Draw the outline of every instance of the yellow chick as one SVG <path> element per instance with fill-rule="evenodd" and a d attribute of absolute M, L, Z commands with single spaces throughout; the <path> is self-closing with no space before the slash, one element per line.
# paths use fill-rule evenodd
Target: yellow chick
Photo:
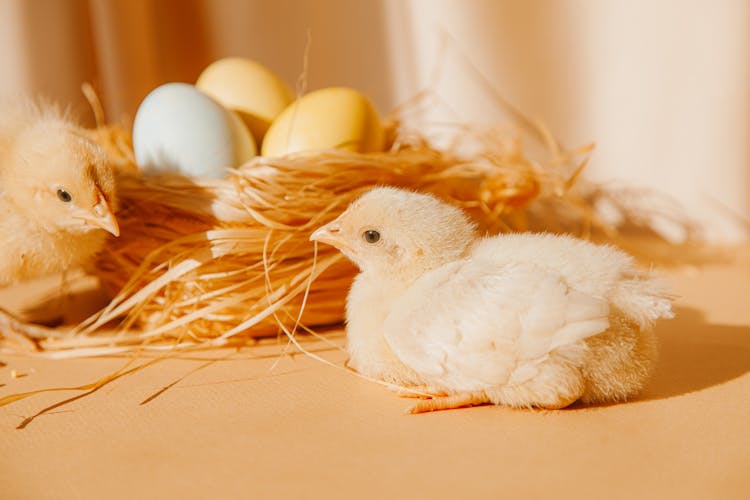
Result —
<path fill-rule="evenodd" d="M 31 278 L 62 271 L 85 264 L 102 248 L 107 232 L 119 236 L 119 227 L 113 212 L 115 197 L 114 173 L 102 149 L 86 137 L 83 130 L 52 108 L 42 108 L 27 101 L 5 107 L 0 118 L 0 286 Z"/>
<path fill-rule="evenodd" d="M 656 341 L 651 327 L 657 319 L 672 317 L 671 302 L 661 281 L 639 274 L 631 257 L 609 246 L 600 246 L 571 237 L 546 234 L 514 234 L 480 238 L 474 225 L 461 210 L 429 196 L 392 188 L 377 188 L 360 197 L 339 218 L 315 231 L 309 239 L 333 245 L 360 268 L 347 299 L 347 346 L 350 366 L 362 374 L 430 396 L 409 410 L 414 413 L 490 403 L 515 407 L 563 408 L 574 402 L 603 403 L 625 400 L 639 392 L 648 380 L 656 360 Z"/>

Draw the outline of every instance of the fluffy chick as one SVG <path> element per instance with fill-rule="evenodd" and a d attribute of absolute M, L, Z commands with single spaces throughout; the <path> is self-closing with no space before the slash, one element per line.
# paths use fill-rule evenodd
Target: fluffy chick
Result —
<path fill-rule="evenodd" d="M 39 106 L 27 100 L 3 104 L 0 119 L 0 287 L 28 279 L 85 265 L 103 246 L 107 232 L 119 236 L 119 227 L 113 212 L 115 200 L 115 176 L 103 151 L 85 135 L 83 131 L 51 106 Z M 33 349 L 34 345 L 25 336 L 45 336 L 45 329 L 25 324 L 0 308 L 0 335 L 6 335 Z"/>
<path fill-rule="evenodd" d="M 563 408 L 579 399 L 590 404 L 623 401 L 640 391 L 650 376 L 656 357 L 656 341 L 651 327 L 657 319 L 672 317 L 671 304 L 661 281 L 639 274 L 631 257 L 618 250 L 569 237 L 546 234 L 514 234 L 480 238 L 472 221 L 460 210 L 430 196 L 391 188 L 377 188 L 360 197 L 339 218 L 315 231 L 310 239 L 335 246 L 361 269 L 347 297 L 347 345 L 351 365 L 359 373 L 433 396 L 410 409 L 419 412 L 489 403 L 518 407 Z"/>
<path fill-rule="evenodd" d="M 85 264 L 102 247 L 108 232 L 118 237 L 119 229 L 114 213 L 115 189 L 114 173 L 102 149 L 88 138 L 81 129 L 50 106 L 41 107 L 26 101 L 5 106 L 0 121 L 0 286 L 51 273 L 58 272 Z"/>

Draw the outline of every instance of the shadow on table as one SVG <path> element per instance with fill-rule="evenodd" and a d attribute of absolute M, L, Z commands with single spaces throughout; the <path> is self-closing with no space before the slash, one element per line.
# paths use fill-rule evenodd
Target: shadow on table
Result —
<path fill-rule="evenodd" d="M 657 324 L 657 332 L 660 342 L 660 358 L 653 379 L 643 394 L 637 399 L 642 401 L 668 398 L 713 387 L 740 377 L 750 371 L 750 325 L 725 325 L 708 323 L 701 312 L 695 309 L 682 307 L 676 309 L 675 319 Z"/>
<path fill-rule="evenodd" d="M 76 325 L 101 309 L 108 304 L 109 298 L 99 288 L 89 288 L 59 295 L 49 294 L 38 302 L 32 304 L 21 311 L 23 317 L 29 321 L 50 327 L 55 327 L 63 325 Z"/>

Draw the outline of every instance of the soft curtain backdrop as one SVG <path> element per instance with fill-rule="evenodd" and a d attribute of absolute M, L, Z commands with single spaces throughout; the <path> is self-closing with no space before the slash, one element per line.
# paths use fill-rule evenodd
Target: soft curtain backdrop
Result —
<path fill-rule="evenodd" d="M 446 61 L 438 91 L 454 111 L 446 117 L 487 124 L 501 120 L 500 111 L 465 65 L 466 60 L 484 74 L 505 97 L 530 115 L 542 119 L 567 146 L 596 141 L 598 147 L 587 172 L 591 178 L 608 181 L 620 180 L 669 193 L 679 199 L 691 215 L 707 222 L 709 233 L 716 238 L 747 238 L 750 215 L 750 3 L 743 0 L 710 1 L 652 0 L 619 1 L 573 0 L 546 1 L 442 0 L 277 0 L 0 0 L 0 95 L 11 96 L 23 91 L 47 95 L 69 105 L 90 123 L 91 116 L 79 90 L 81 82 L 92 81 L 102 97 L 110 119 L 133 115 L 141 99 L 153 88 L 166 81 L 193 81 L 207 64 L 220 56 L 241 55 L 261 61 L 293 84 L 300 74 L 308 26 L 312 34 L 308 88 L 348 84 L 370 95 L 382 112 L 387 112 L 428 83 L 440 53 Z M 446 32 L 449 50 L 442 50 Z"/>

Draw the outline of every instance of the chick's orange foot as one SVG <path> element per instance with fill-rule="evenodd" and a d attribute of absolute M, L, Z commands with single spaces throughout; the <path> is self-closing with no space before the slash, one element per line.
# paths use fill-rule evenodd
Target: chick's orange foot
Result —
<path fill-rule="evenodd" d="M 392 389 L 399 397 L 404 398 L 427 399 L 431 399 L 437 397 L 443 397 L 448 395 L 445 392 L 438 390 L 426 385 L 415 385 L 417 386 L 397 387 Z"/>
<path fill-rule="evenodd" d="M 435 411 L 453 409 L 482 405 L 492 403 L 487 395 L 481 390 L 476 392 L 471 392 L 455 394 L 448 396 L 443 396 L 422 400 L 407 410 L 408 414 L 416 414 Z"/>

